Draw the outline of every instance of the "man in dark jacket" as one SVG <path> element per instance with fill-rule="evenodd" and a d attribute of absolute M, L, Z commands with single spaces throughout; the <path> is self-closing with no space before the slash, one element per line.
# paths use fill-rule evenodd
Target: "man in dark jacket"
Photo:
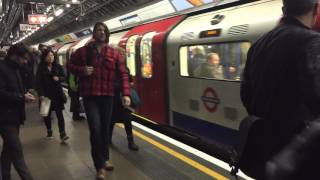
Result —
<path fill-rule="evenodd" d="M 284 16 L 279 25 L 256 42 L 251 48 L 248 53 L 248 57 L 241 84 L 241 99 L 249 114 L 264 118 L 264 136 L 261 140 L 265 145 L 264 159 L 268 160 L 277 153 L 287 144 L 289 143 L 293 136 L 300 132 L 305 127 L 305 123 L 315 119 L 320 112 L 320 35 L 310 29 L 314 25 L 317 13 L 318 0 L 283 0 L 284 5 L 283 8 Z"/>
<path fill-rule="evenodd" d="M 31 180 L 33 179 L 27 167 L 25 162 L 21 143 L 19 137 L 19 130 L 20 126 L 24 121 L 26 117 L 25 110 L 25 102 L 30 102 L 35 100 L 34 96 L 26 91 L 23 82 L 22 76 L 20 70 L 21 66 L 26 63 L 29 58 L 29 53 L 27 48 L 22 44 L 17 44 L 12 46 L 9 50 L 5 60 L 0 62 L 0 129 L 0 133 L 2 137 L 4 142 L 1 157 L 2 176 L 4 180 L 10 180 L 10 173 L 11 161 L 20 176 L 24 180 Z"/>

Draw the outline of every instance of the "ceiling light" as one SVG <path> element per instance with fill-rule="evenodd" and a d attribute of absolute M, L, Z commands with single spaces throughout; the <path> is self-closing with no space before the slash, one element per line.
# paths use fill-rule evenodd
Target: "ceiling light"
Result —
<path fill-rule="evenodd" d="M 72 3 L 77 3 L 79 1 L 77 0 L 72 0 Z"/>
<path fill-rule="evenodd" d="M 70 4 L 66 4 L 66 6 L 68 9 L 71 5 Z"/>
<path fill-rule="evenodd" d="M 54 13 L 55 15 L 56 16 L 57 16 L 61 15 L 64 11 L 63 9 L 59 9 Z"/>
<path fill-rule="evenodd" d="M 51 16 L 46 20 L 49 22 L 51 22 L 54 18 L 55 17 Z"/>

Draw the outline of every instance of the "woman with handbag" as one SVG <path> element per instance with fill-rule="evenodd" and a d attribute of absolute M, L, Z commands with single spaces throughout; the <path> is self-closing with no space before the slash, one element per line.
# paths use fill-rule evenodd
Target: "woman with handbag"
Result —
<path fill-rule="evenodd" d="M 48 115 L 44 117 L 44 121 L 47 129 L 47 138 L 52 139 L 53 135 L 51 121 L 51 112 L 55 110 L 58 121 L 58 125 L 60 134 L 60 138 L 63 143 L 69 138 L 65 131 L 65 121 L 62 112 L 64 108 L 64 104 L 67 100 L 62 88 L 61 82 L 65 81 L 65 76 L 61 65 L 57 64 L 55 61 L 55 56 L 53 50 L 45 50 L 42 54 L 41 58 L 41 62 L 39 65 L 36 77 L 36 85 L 38 94 L 41 102 L 45 97 L 50 98 L 51 102 L 49 110 Z"/>
<path fill-rule="evenodd" d="M 115 92 L 113 108 L 112 117 L 112 121 L 110 127 L 109 142 L 111 145 L 112 141 L 112 136 L 115 123 L 119 122 L 124 124 L 128 142 L 128 147 L 130 150 L 137 151 L 139 150 L 139 148 L 134 142 L 134 140 L 132 130 L 132 126 L 131 122 L 132 116 L 131 114 L 133 109 L 135 108 L 141 103 L 137 104 L 132 103 L 134 102 L 132 99 L 131 107 L 127 108 L 123 107 L 121 101 L 121 95 L 120 84 L 121 84 L 120 80 L 117 80 L 115 86 Z M 131 93 L 132 95 L 132 91 L 136 91 L 133 88 L 134 85 L 132 77 L 128 68 L 126 68 L 129 76 L 130 88 Z M 137 94 L 135 92 L 135 99 L 137 98 Z"/>

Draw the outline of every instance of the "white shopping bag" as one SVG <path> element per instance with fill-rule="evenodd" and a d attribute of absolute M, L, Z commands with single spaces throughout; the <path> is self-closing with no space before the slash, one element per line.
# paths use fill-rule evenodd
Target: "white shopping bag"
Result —
<path fill-rule="evenodd" d="M 45 99 L 44 97 L 42 101 L 41 99 L 40 110 L 40 115 L 43 117 L 49 116 L 48 115 L 51 104 L 51 100 L 49 98 L 45 97 Z"/>

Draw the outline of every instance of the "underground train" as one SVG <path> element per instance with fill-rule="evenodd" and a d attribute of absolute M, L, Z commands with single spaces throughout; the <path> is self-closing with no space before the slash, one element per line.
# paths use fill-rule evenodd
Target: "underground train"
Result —
<path fill-rule="evenodd" d="M 109 44 L 125 49 L 126 63 L 135 82 L 135 87 L 141 99 L 142 104 L 134 114 L 135 119 L 155 127 L 166 129 L 170 129 L 180 135 L 207 144 L 217 144 L 229 147 L 235 144 L 237 140 L 237 130 L 240 122 L 247 114 L 240 100 L 240 87 L 241 73 L 245 64 L 248 49 L 257 39 L 277 25 L 282 15 L 282 0 L 262 0 L 251 2 L 233 4 L 202 11 L 183 14 L 175 14 L 168 17 L 111 32 Z M 218 76 L 207 76 L 196 73 L 197 69 L 205 62 L 209 53 L 215 53 L 219 58 L 217 72 Z M 60 64 L 64 64 L 73 52 L 90 41 L 91 35 L 79 41 L 64 45 L 57 50 Z"/>

